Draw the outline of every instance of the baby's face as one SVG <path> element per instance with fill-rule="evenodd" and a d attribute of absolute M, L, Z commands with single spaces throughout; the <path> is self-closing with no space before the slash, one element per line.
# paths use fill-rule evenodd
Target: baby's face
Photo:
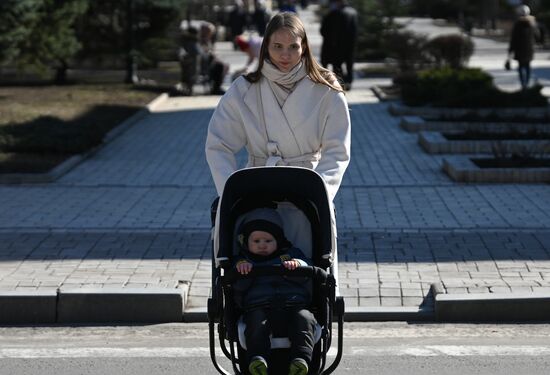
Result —
<path fill-rule="evenodd" d="M 268 256 L 275 252 L 277 248 L 277 242 L 275 238 L 269 232 L 261 231 L 253 231 L 248 238 L 248 250 L 253 254 L 264 256 Z"/>

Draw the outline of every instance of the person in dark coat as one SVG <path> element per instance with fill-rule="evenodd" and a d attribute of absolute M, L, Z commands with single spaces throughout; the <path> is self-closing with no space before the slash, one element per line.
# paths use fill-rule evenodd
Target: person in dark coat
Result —
<path fill-rule="evenodd" d="M 331 0 L 330 5 L 330 11 L 323 18 L 321 24 L 321 33 L 323 40 L 321 51 L 321 64 L 325 67 L 332 66 L 332 70 L 336 73 L 343 82 L 344 89 L 350 90 L 353 79 L 353 67 L 358 28 L 357 23 L 357 11 L 349 5 L 346 0 Z M 344 75 L 341 64 L 345 64 L 346 68 Z"/>
<path fill-rule="evenodd" d="M 214 95 L 222 95 L 226 92 L 221 87 L 225 76 L 229 70 L 229 64 L 226 63 L 220 60 L 216 54 L 214 53 L 215 27 L 212 23 L 204 21 L 200 24 L 199 35 L 199 41 L 202 52 L 201 57 L 201 71 L 202 75 L 208 77 L 211 88 L 210 93 Z"/>
<path fill-rule="evenodd" d="M 526 89 L 529 83 L 531 74 L 531 68 L 530 64 L 534 57 L 534 44 L 538 30 L 535 18 L 530 15 L 530 8 L 526 5 L 520 5 L 517 9 L 518 18 L 514 24 L 511 35 L 508 52 L 509 56 L 514 58 L 518 63 L 518 71 L 520 82 L 522 89 Z"/>
<path fill-rule="evenodd" d="M 200 63 L 202 54 L 202 50 L 199 43 L 198 30 L 194 27 L 189 27 L 188 29 L 183 31 L 181 37 L 181 41 L 179 50 L 180 74 L 181 91 L 187 95 L 193 95 L 193 87 L 197 82 L 200 71 Z"/>
<path fill-rule="evenodd" d="M 254 5 L 255 3 L 255 9 L 251 16 L 252 22 L 258 33 L 262 37 L 264 36 L 267 23 L 270 21 L 271 15 L 267 8 L 266 9 L 265 0 L 255 0 Z"/>
<path fill-rule="evenodd" d="M 239 35 L 243 34 L 248 23 L 248 16 L 244 6 L 243 0 L 235 0 L 234 5 L 232 9 L 228 15 L 228 26 L 230 33 L 229 40 L 233 40 Z M 233 46 L 236 51 L 239 47 L 234 43 Z"/>

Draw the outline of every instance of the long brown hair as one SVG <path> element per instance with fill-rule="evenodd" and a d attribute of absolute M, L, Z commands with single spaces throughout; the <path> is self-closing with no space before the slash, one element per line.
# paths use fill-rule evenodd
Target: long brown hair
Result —
<path fill-rule="evenodd" d="M 292 12 L 282 12 L 275 15 L 267 25 L 264 38 L 261 46 L 258 66 L 256 70 L 246 75 L 245 78 L 250 82 L 254 83 L 259 81 L 262 76 L 261 72 L 265 59 L 269 57 L 268 48 L 272 34 L 285 27 L 293 36 L 301 38 L 303 52 L 302 59 L 304 62 L 307 74 L 312 81 L 325 85 L 339 92 L 343 92 L 343 89 L 333 73 L 327 69 L 323 68 L 316 60 L 312 53 L 307 37 L 304 25 L 296 14 Z"/>

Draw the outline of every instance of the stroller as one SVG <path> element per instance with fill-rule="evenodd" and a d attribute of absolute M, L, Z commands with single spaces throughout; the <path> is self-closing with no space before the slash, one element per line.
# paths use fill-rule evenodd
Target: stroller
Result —
<path fill-rule="evenodd" d="M 208 301 L 210 355 L 215 368 L 221 374 L 231 374 L 219 362 L 216 356 L 216 324 L 219 342 L 222 352 L 230 360 L 234 375 L 249 375 L 244 334 L 244 323 L 239 319 L 242 313 L 234 301 L 232 284 L 241 278 L 275 275 L 288 275 L 312 278 L 313 294 L 312 304 L 309 308 L 315 316 L 318 323 L 315 335 L 316 341 L 308 374 L 330 374 L 336 369 L 342 357 L 344 301 L 337 293 L 335 274 L 337 267 L 335 256 L 335 235 L 334 214 L 323 179 L 310 168 L 286 167 L 258 167 L 242 169 L 232 174 L 227 181 L 220 202 L 217 198 L 212 205 L 213 242 L 212 267 L 212 294 Z M 246 276 L 240 274 L 233 268 L 233 259 L 237 254 L 237 233 L 244 214 L 258 207 L 275 207 L 283 219 L 285 233 L 291 242 L 297 245 L 312 261 L 313 267 L 301 267 L 290 272 L 283 267 L 256 267 Z M 277 332 L 272 332 L 270 358 L 268 365 L 270 374 L 286 374 L 290 363 L 289 352 L 290 343 L 287 337 L 277 337 Z M 327 364 L 327 354 L 332 345 L 333 323 L 337 319 L 338 335 L 337 352 L 330 365 Z"/>

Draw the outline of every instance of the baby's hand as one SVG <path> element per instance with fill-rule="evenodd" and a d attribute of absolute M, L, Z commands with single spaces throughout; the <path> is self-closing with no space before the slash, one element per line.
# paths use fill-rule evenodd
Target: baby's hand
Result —
<path fill-rule="evenodd" d="M 289 270 L 294 270 L 300 266 L 300 264 L 297 260 L 293 259 L 292 260 L 284 261 L 283 264 L 284 267 Z"/>
<path fill-rule="evenodd" d="M 242 262 L 241 262 L 236 265 L 236 268 L 239 273 L 243 275 L 247 275 L 252 269 L 252 265 L 250 262 L 244 261 Z"/>

